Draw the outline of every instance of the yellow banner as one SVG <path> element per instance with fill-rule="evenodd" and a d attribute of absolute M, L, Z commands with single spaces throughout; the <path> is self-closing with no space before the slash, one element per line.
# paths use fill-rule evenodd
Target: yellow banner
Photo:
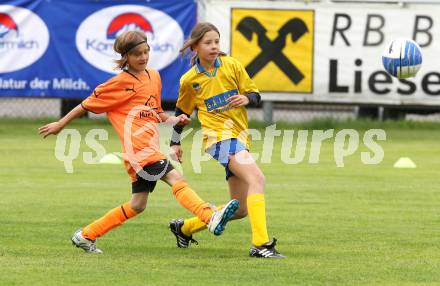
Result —
<path fill-rule="evenodd" d="M 314 10 L 283 10 L 261 9 L 244 9 L 232 8 L 231 55 L 239 60 L 245 67 L 251 77 L 262 92 L 284 92 L 311 93 L 313 86 L 313 76 L 314 14 Z"/>

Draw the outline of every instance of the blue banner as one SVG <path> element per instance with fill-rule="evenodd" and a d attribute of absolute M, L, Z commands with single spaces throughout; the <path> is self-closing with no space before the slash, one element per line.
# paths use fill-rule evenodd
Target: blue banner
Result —
<path fill-rule="evenodd" d="M 97 85 L 105 81 L 120 71 L 114 69 L 115 65 L 114 61 L 120 57 L 113 51 L 113 42 L 120 33 L 127 30 L 140 30 L 146 32 L 151 50 L 148 66 L 160 71 L 163 86 L 162 93 L 162 100 L 173 100 L 177 98 L 180 77 L 189 67 L 189 59 L 180 57 L 179 50 L 196 22 L 196 4 L 194 0 L 139 1 L 95 0 L 20 0 L 12 1 L 0 5 L 0 96 L 14 96 L 80 98 L 86 98 Z"/>

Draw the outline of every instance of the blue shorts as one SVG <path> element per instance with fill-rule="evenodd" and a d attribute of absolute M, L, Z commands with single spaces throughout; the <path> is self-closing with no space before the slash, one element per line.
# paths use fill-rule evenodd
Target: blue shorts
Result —
<path fill-rule="evenodd" d="M 230 171 L 228 166 L 229 162 L 229 156 L 240 152 L 247 149 L 240 141 L 234 138 L 218 142 L 210 146 L 206 151 L 209 154 L 216 160 L 225 167 L 226 177 L 226 181 L 230 177 L 235 175 Z"/>

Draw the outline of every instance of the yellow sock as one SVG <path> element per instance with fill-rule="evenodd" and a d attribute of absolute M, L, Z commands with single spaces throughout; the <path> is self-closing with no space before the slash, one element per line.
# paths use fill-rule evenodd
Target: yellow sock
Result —
<path fill-rule="evenodd" d="M 247 202 L 248 214 L 251 226 L 252 232 L 252 244 L 255 246 L 260 246 L 265 243 L 269 241 L 266 224 L 265 203 L 264 194 L 254 194 L 247 197 Z"/>
<path fill-rule="evenodd" d="M 194 233 L 198 232 L 207 228 L 207 225 L 197 217 L 192 217 L 194 218 L 186 219 L 185 218 L 184 223 L 182 227 L 181 226 L 181 230 L 185 235 L 190 236 Z"/>

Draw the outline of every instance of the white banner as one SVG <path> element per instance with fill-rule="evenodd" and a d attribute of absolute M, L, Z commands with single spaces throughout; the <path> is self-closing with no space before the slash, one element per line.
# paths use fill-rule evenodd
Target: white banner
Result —
<path fill-rule="evenodd" d="M 206 1 L 200 21 L 210 21 L 219 28 L 221 35 L 221 48 L 241 61 L 257 84 L 265 100 L 284 101 L 342 103 L 408 105 L 427 105 L 440 106 L 440 22 L 436 16 L 440 15 L 440 5 L 430 4 L 415 4 L 400 6 L 393 4 L 348 4 L 301 3 L 265 1 L 252 2 Z M 423 56 L 422 68 L 414 79 L 399 80 L 388 75 L 382 66 L 382 54 L 388 43 L 397 38 L 412 38 L 421 46 Z"/>

